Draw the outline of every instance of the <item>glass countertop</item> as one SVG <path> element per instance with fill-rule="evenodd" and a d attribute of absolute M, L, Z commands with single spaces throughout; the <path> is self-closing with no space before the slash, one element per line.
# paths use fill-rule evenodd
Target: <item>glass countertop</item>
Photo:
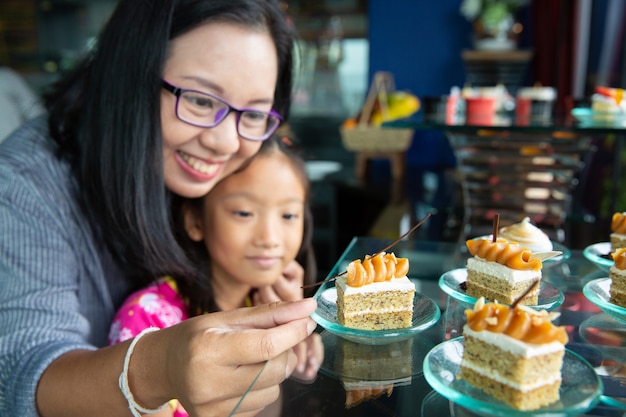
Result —
<path fill-rule="evenodd" d="M 281 416 L 295 417 L 316 416 L 393 416 L 401 417 L 440 416 L 476 416 L 472 411 L 452 403 L 432 389 L 424 377 L 422 365 L 425 357 L 432 348 L 457 336 L 459 321 L 465 307 L 444 293 L 438 286 L 439 276 L 451 270 L 464 267 L 468 255 L 463 242 L 444 242 L 403 240 L 387 251 L 409 259 L 410 265 L 409 277 L 417 284 L 416 289 L 419 293 L 432 299 L 441 308 L 441 318 L 434 326 L 420 333 L 410 340 L 387 345 L 366 345 L 354 344 L 352 351 L 371 360 L 346 366 L 347 357 L 345 343 L 337 336 L 317 327 L 325 346 L 325 361 L 315 381 L 309 384 L 288 380 L 283 384 Z M 543 270 L 544 279 L 564 293 L 564 303 L 555 310 L 561 313 L 557 323 L 566 327 L 569 337 L 568 350 L 586 359 L 603 381 L 604 392 L 601 401 L 584 415 L 589 416 L 623 416 L 626 412 L 626 378 L 623 373 L 626 348 L 626 323 L 608 317 L 582 294 L 582 289 L 587 284 L 608 274 L 586 259 L 581 250 L 571 250 L 571 256 Z M 393 241 L 368 237 L 354 237 L 327 276 L 331 278 L 343 271 L 349 262 L 385 249 Z M 609 343 L 601 337 L 608 328 L 612 331 L 623 327 L 621 342 L 611 333 Z M 392 361 L 400 355 L 409 356 L 407 369 L 394 367 Z M 365 394 L 356 405 L 349 405 L 357 398 L 353 390 L 355 385 Z"/>
<path fill-rule="evenodd" d="M 574 113 L 579 116 L 567 115 L 555 116 L 548 119 L 520 119 L 510 115 L 496 116 L 488 123 L 476 123 L 470 124 L 466 122 L 464 117 L 459 117 L 450 122 L 445 121 L 443 117 L 426 117 L 420 112 L 409 118 L 385 122 L 382 127 L 393 128 L 410 128 L 418 130 L 442 130 L 450 132 L 462 132 L 486 130 L 499 131 L 533 133 L 551 133 L 557 131 L 584 134 L 626 133 L 626 116 L 602 117 L 597 117 L 588 109 L 574 109 Z"/>

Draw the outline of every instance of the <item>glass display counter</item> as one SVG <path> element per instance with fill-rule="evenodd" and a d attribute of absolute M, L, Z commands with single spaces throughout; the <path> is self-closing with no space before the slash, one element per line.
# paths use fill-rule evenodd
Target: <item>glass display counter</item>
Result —
<path fill-rule="evenodd" d="M 468 254 L 458 243 L 406 240 L 399 243 L 392 249 L 397 256 L 410 258 L 409 276 L 416 284 L 416 291 L 432 300 L 441 308 L 441 316 L 435 325 L 407 340 L 385 345 L 353 344 L 319 327 L 325 349 L 325 359 L 316 380 L 308 384 L 290 380 L 284 382 L 281 415 L 290 417 L 319 416 L 412 416 L 478 416 L 472 405 L 452 402 L 431 387 L 424 374 L 423 363 L 428 354 L 441 343 L 456 338 L 466 305 L 443 291 L 438 284 L 441 276 L 450 271 L 464 267 Z M 582 292 L 585 285 L 600 280 L 606 273 L 584 257 L 581 250 L 571 250 L 569 256 L 544 267 L 544 280 L 563 294 L 563 302 L 552 311 L 561 312 L 556 324 L 566 326 L 569 339 L 566 349 L 584 358 L 602 382 L 602 393 L 597 403 L 588 410 L 577 414 L 554 413 L 550 415 L 623 416 L 626 411 L 626 379 L 623 372 L 626 355 L 626 323 L 601 312 Z M 332 277 L 343 270 L 349 262 L 387 247 L 391 240 L 362 237 L 355 237 L 345 250 L 327 277 Z M 360 385 L 370 387 L 355 390 Z"/>

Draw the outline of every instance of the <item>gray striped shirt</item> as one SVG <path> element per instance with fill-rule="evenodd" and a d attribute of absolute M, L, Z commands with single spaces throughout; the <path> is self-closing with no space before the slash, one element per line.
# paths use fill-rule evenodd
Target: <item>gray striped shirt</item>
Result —
<path fill-rule="evenodd" d="M 116 266 L 78 207 L 76 196 L 78 192 L 77 183 L 70 173 L 69 165 L 55 157 L 56 144 L 48 137 L 46 118 L 41 116 L 22 127 L 0 145 L 0 416 L 37 416 L 35 404 L 35 391 L 38 380 L 48 365 L 62 354 L 74 349 L 94 349 L 106 345 L 107 334 L 114 311 L 130 290 L 130 283 Z"/>

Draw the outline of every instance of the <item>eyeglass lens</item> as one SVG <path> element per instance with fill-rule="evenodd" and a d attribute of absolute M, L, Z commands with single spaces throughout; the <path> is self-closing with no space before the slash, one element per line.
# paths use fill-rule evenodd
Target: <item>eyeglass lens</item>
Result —
<path fill-rule="evenodd" d="M 177 110 L 179 118 L 196 125 L 208 127 L 213 127 L 220 123 L 229 113 L 230 106 L 216 97 L 193 91 L 184 91 L 180 96 Z M 242 110 L 238 116 L 237 128 L 240 135 L 252 139 L 262 139 L 266 137 L 268 132 L 273 131 L 278 125 L 280 121 L 277 117 L 267 112 L 251 110 Z"/>

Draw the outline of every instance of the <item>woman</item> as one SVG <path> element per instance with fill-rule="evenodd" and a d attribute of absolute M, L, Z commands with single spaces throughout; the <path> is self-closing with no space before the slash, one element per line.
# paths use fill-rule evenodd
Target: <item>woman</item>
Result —
<path fill-rule="evenodd" d="M 296 360 L 291 348 L 311 334 L 315 324 L 308 318 L 316 304 L 310 300 L 204 315 L 119 345 L 103 348 L 114 311 L 129 293 L 145 283 L 145 278 L 193 271 L 171 228 L 169 204 L 174 194 L 186 198 L 200 197 L 254 154 L 288 113 L 291 82 L 291 33 L 276 1 L 246 0 L 121 0 L 90 55 L 45 98 L 49 115 L 24 126 L 0 145 L 0 378 L 0 415 L 36 416 L 133 415 L 157 409 L 172 398 L 178 398 L 192 416 L 226 415 L 233 410 L 251 416 L 278 397 L 278 384 L 292 372 Z M 239 405 L 240 397 L 259 373 L 249 393 Z"/>

